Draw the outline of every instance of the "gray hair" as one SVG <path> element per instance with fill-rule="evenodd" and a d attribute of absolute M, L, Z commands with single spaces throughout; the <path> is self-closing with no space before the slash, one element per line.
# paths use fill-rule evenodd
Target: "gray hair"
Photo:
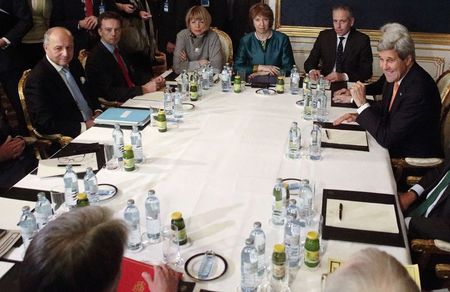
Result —
<path fill-rule="evenodd" d="M 44 35 L 44 46 L 49 44 L 50 39 L 50 35 L 51 37 L 52 33 L 58 30 L 62 30 L 63 31 L 68 35 L 69 35 L 72 40 L 73 40 L 73 37 L 70 31 L 67 29 L 63 27 L 52 27 L 47 30 Z"/>
<path fill-rule="evenodd" d="M 48 223 L 46 227 L 35 236 L 26 252 L 22 266 L 20 277 L 20 291 L 52 292 L 61 291 L 69 292 L 82 291 L 94 291 L 99 292 L 108 291 L 116 285 L 120 274 L 120 268 L 127 237 L 127 228 L 123 220 L 113 219 L 111 210 L 103 207 L 92 206 L 75 209 L 60 216 L 56 219 Z"/>
<path fill-rule="evenodd" d="M 414 292 L 419 292 L 419 289 L 406 270 L 396 259 L 385 252 L 374 248 L 367 248 L 357 253 L 327 278 L 326 283 L 325 292 L 338 292 L 342 291 L 351 292 L 357 292 L 361 291 L 370 292 L 401 292 L 405 291 Z"/>
<path fill-rule="evenodd" d="M 398 54 L 401 59 L 404 60 L 410 55 L 414 61 L 415 59 L 415 47 L 414 42 L 411 37 L 407 28 L 399 23 L 388 23 L 381 27 L 382 36 L 379 42 L 377 47 L 378 51 L 389 50 L 395 50 Z"/>

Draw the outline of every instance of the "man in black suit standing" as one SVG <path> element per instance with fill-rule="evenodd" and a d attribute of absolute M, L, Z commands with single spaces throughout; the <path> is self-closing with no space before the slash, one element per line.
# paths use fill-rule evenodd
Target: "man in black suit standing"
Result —
<path fill-rule="evenodd" d="M 430 171 L 421 179 L 419 183 L 415 185 L 407 192 L 399 194 L 399 201 L 402 208 L 405 212 L 405 220 L 408 230 L 409 238 L 438 239 L 450 241 L 450 161 L 447 161 L 446 165 Z"/>
<path fill-rule="evenodd" d="M 75 55 L 78 56 L 78 52 L 83 49 L 90 49 L 95 44 L 98 39 L 96 31 L 98 21 L 97 19 L 100 14 L 105 11 L 116 11 L 117 9 L 114 1 L 110 0 L 53 0 L 51 17 L 50 22 L 50 26 L 61 26 L 67 28 L 73 35 L 75 46 Z"/>
<path fill-rule="evenodd" d="M 120 15 L 114 12 L 106 12 L 99 17 L 99 27 L 98 32 L 101 38 L 88 57 L 86 64 L 86 73 L 94 96 L 102 97 L 108 100 L 123 102 L 132 97 L 159 90 L 164 87 L 164 78 L 158 77 L 142 85 L 136 84 L 136 80 L 139 80 L 134 72 L 127 61 L 125 56 L 121 53 L 117 45 L 120 41 L 122 24 L 122 19 Z"/>
<path fill-rule="evenodd" d="M 350 122 L 356 121 L 373 136 L 380 145 L 388 149 L 391 157 L 440 157 L 442 153 L 440 142 L 440 117 L 441 105 L 439 92 L 433 79 L 426 71 L 415 62 L 415 52 L 414 43 L 408 31 L 403 25 L 396 23 L 391 23 L 383 26 L 381 30 L 383 34 L 378 46 L 380 65 L 386 79 L 383 89 L 383 100 L 369 104 L 366 99 L 365 85 L 358 81 L 350 90 L 353 100 L 358 108 L 357 113 L 348 113 L 337 119 L 334 124 L 339 124 L 345 121 Z"/>
<path fill-rule="evenodd" d="M 305 71 L 309 73 L 312 80 L 317 80 L 322 75 L 331 82 L 340 81 L 365 81 L 372 77 L 372 66 L 373 60 L 369 37 L 353 28 L 354 20 L 351 8 L 345 4 L 332 7 L 333 29 L 328 29 L 320 32 L 311 52 L 304 64 Z"/>
<path fill-rule="evenodd" d="M 24 135 L 28 133 L 26 126 L 18 94 L 17 88 L 23 68 L 21 62 L 21 58 L 18 51 L 18 46 L 21 42 L 22 37 L 32 28 L 32 19 L 28 1 L 24 0 L 0 0 L 0 82 L 16 113 L 19 124 L 19 132 Z"/>
<path fill-rule="evenodd" d="M 97 100 L 93 98 L 91 99 L 87 89 L 86 79 L 83 68 L 77 58 L 73 58 L 74 51 L 72 34 L 67 29 L 60 27 L 55 27 L 48 30 L 44 36 L 44 48 L 46 55 L 32 70 L 26 82 L 24 90 L 31 120 L 38 131 L 43 134 L 49 134 L 60 133 L 68 136 L 75 137 L 88 128 L 93 127 L 95 118 L 101 111 Z"/>

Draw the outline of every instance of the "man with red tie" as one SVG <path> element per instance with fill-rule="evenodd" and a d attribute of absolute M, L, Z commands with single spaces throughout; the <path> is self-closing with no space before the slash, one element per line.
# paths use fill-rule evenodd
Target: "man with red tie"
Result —
<path fill-rule="evenodd" d="M 358 108 L 357 113 L 348 113 L 337 119 L 334 123 L 335 125 L 345 122 L 357 122 L 373 136 L 380 145 L 388 149 L 391 157 L 438 157 L 442 156 L 440 133 L 440 119 L 441 105 L 439 92 L 433 79 L 424 69 L 415 62 L 415 52 L 414 43 L 408 31 L 403 25 L 396 23 L 385 24 L 381 29 L 383 34 L 378 46 L 380 65 L 386 79 L 383 89 L 383 99 L 370 105 L 365 98 L 365 85 L 358 81 L 350 90 L 353 99 Z"/>
<path fill-rule="evenodd" d="M 134 80 L 138 80 L 136 73 L 131 66 L 127 63 L 126 58 L 120 51 L 117 46 L 121 38 L 122 19 L 120 15 L 114 12 L 106 12 L 99 17 L 99 25 L 98 32 L 100 36 L 100 41 L 93 49 L 88 58 L 86 64 L 86 70 L 87 76 L 95 96 L 104 98 L 111 101 L 118 101 L 123 102 L 132 97 L 159 90 L 164 87 L 164 79 L 160 77 L 155 78 L 144 84 L 136 84 Z"/>
<path fill-rule="evenodd" d="M 78 52 L 83 49 L 90 49 L 95 44 L 98 39 L 98 36 L 96 32 L 98 21 L 98 16 L 105 11 L 116 11 L 117 9 L 114 0 L 53 0 L 51 17 L 50 22 L 50 26 L 61 26 L 67 28 L 72 34 L 74 38 L 75 50 L 75 56 L 78 56 Z"/>

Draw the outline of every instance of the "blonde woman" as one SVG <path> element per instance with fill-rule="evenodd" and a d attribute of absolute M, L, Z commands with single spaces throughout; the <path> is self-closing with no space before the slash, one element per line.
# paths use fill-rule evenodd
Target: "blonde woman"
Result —
<path fill-rule="evenodd" d="M 208 11 L 203 6 L 193 6 L 188 12 L 185 19 L 187 28 L 181 31 L 177 34 L 176 47 L 175 46 L 173 65 L 174 71 L 178 74 L 185 70 L 194 70 L 209 62 L 216 72 L 220 71 L 223 65 L 223 57 L 221 51 L 221 45 L 218 35 L 210 29 L 211 17 Z"/>

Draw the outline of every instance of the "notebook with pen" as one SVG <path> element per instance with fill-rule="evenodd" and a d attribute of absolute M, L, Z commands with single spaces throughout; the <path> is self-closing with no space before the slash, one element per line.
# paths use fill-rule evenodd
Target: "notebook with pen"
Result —
<path fill-rule="evenodd" d="M 367 134 L 365 130 L 361 126 L 352 124 L 343 124 L 335 126 L 331 123 L 327 122 L 314 122 L 321 125 L 322 137 L 322 147 L 344 149 L 362 151 L 369 151 L 369 147 L 368 143 Z"/>
<path fill-rule="evenodd" d="M 323 192 L 322 211 L 322 215 L 324 219 L 322 236 L 325 239 L 337 240 L 404 247 L 405 245 L 401 230 L 400 219 L 394 195 L 386 194 L 363 192 L 342 190 L 324 189 Z"/>
<path fill-rule="evenodd" d="M 109 108 L 93 121 L 97 124 L 115 125 L 114 124 L 118 123 L 122 126 L 134 126 L 132 125 L 142 126 L 146 124 L 150 121 L 151 116 L 149 110 L 130 108 Z"/>

